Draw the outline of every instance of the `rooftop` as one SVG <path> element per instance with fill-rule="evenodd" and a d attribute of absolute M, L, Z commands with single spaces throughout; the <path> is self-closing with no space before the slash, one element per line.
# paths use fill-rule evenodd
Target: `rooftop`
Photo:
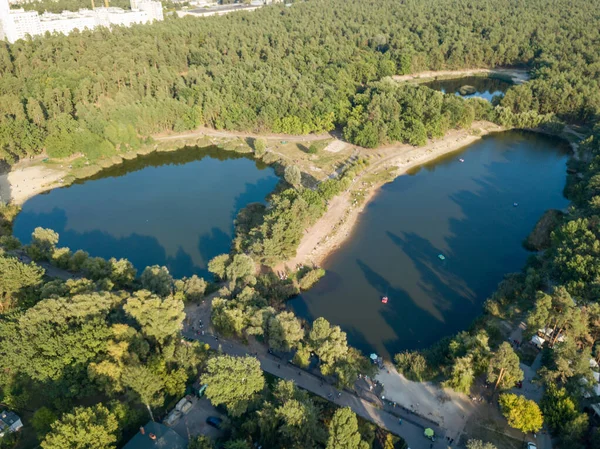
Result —
<path fill-rule="evenodd" d="M 0 428 L 4 426 L 1 425 L 3 424 L 8 427 L 12 426 L 15 423 L 20 419 L 18 415 L 11 411 L 5 410 L 0 413 Z"/>
<path fill-rule="evenodd" d="M 162 424 L 150 421 L 133 437 L 122 449 L 187 449 L 187 442 L 173 430 L 167 427 Z"/>

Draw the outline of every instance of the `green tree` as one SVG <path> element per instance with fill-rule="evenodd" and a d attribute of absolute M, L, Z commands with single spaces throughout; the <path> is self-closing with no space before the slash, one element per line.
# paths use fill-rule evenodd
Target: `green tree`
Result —
<path fill-rule="evenodd" d="M 358 449 L 363 446 L 360 433 L 358 431 L 358 422 L 355 414 L 349 407 L 337 409 L 329 425 L 329 437 L 326 448 L 329 449 Z"/>
<path fill-rule="evenodd" d="M 300 322 L 292 312 L 282 312 L 278 314 L 270 317 L 268 323 L 268 327 L 269 345 L 275 349 L 288 351 L 291 349 L 296 347 L 303 339 L 305 334 Z"/>
<path fill-rule="evenodd" d="M 26 248 L 27 254 L 34 260 L 50 260 L 57 244 L 60 236 L 53 230 L 36 227 L 32 235 L 31 243 Z"/>
<path fill-rule="evenodd" d="M 141 402 L 145 405 L 152 420 L 155 420 L 152 411 L 152 407 L 162 405 L 164 401 L 164 397 L 162 392 L 165 386 L 162 378 L 148 367 L 141 365 L 135 365 L 124 368 L 122 377 L 124 385 L 132 390 L 140 398 Z"/>
<path fill-rule="evenodd" d="M 0 256 L 0 313 L 8 311 L 18 294 L 32 287 L 38 287 L 42 282 L 42 278 L 45 272 L 45 270 L 34 263 L 26 264 L 20 262 L 17 258 Z"/>
<path fill-rule="evenodd" d="M 290 184 L 295 187 L 299 187 L 301 184 L 301 172 L 298 167 L 294 165 L 290 165 L 285 168 L 284 175 L 285 180 Z"/>
<path fill-rule="evenodd" d="M 58 417 L 54 412 L 47 407 L 44 406 L 36 410 L 32 418 L 31 423 L 37 435 L 38 439 L 43 439 L 46 434 L 51 430 L 53 423 L 57 421 Z"/>
<path fill-rule="evenodd" d="M 211 358 L 207 364 L 206 372 L 202 376 L 202 382 L 208 385 L 206 395 L 214 405 L 225 405 L 232 416 L 239 416 L 245 412 L 250 401 L 264 388 L 265 382 L 258 360 L 251 357 L 233 357 L 224 355 Z"/>
<path fill-rule="evenodd" d="M 185 300 L 194 302 L 200 301 L 203 297 L 206 290 L 207 284 L 205 280 L 201 278 L 196 275 L 193 275 L 189 278 L 183 278 L 183 291 L 185 295 Z"/>
<path fill-rule="evenodd" d="M 244 277 L 254 275 L 255 271 L 255 266 L 254 262 L 252 258 L 244 254 L 236 254 L 231 262 L 227 267 L 225 271 L 227 279 L 233 282 Z"/>
<path fill-rule="evenodd" d="M 324 365 L 320 368 L 327 374 L 332 370 L 336 361 L 346 356 L 348 349 L 346 335 L 339 326 L 333 326 L 325 319 L 321 317 L 315 320 L 308 336 L 308 343 Z"/>
<path fill-rule="evenodd" d="M 130 287 L 135 279 L 137 271 L 134 267 L 132 263 L 125 259 L 119 259 L 111 258 L 109 261 L 111 271 L 110 276 L 111 281 L 115 283 L 116 286 L 123 288 Z"/>
<path fill-rule="evenodd" d="M 452 373 L 450 379 L 443 383 L 444 386 L 451 388 L 460 393 L 469 394 L 475 378 L 475 375 L 472 356 L 468 355 L 468 356 L 458 358 L 455 361 L 452 368 Z"/>
<path fill-rule="evenodd" d="M 111 332 L 106 320 L 109 313 L 119 300 L 115 296 L 105 293 L 93 293 L 64 298 L 51 298 L 42 300 L 28 310 L 15 321 L 3 325 L 5 333 L 0 340 L 0 367 L 11 371 L 15 370 L 42 382 L 64 380 L 73 382 L 71 394 L 77 391 L 79 380 L 66 375 L 82 369 L 104 351 Z"/>
<path fill-rule="evenodd" d="M 500 395 L 499 402 L 501 406 L 503 415 L 506 417 L 510 426 L 526 433 L 533 432 L 537 432 L 543 427 L 543 415 L 538 405 L 534 401 L 526 399 L 524 396 L 518 396 L 514 394 L 505 394 Z"/>
<path fill-rule="evenodd" d="M 491 357 L 488 368 L 487 379 L 490 383 L 495 383 L 495 388 L 507 389 L 511 388 L 519 381 L 523 380 L 524 375 L 519 365 L 519 359 L 509 342 L 503 342 L 495 353 Z"/>
<path fill-rule="evenodd" d="M 553 382 L 547 385 L 541 405 L 541 409 L 543 413 L 545 421 L 550 427 L 555 434 L 566 441 L 570 440 L 575 441 L 581 438 L 587 429 L 588 422 L 587 415 L 578 411 L 575 402 L 569 395 L 565 388 L 558 388 Z"/>
<path fill-rule="evenodd" d="M 487 442 L 484 442 L 480 440 L 470 439 L 467 443 L 467 449 L 497 449 L 496 446 L 491 443 Z"/>
<path fill-rule="evenodd" d="M 105 407 L 101 403 L 97 405 L 85 408 L 81 407 L 74 409 L 73 413 L 69 413 L 62 416 L 60 420 L 53 423 L 50 431 L 40 445 L 44 449 L 108 449 L 115 448 L 115 444 L 117 440 L 118 423 L 116 417 Z"/>
<path fill-rule="evenodd" d="M 140 277 L 140 281 L 143 288 L 163 297 L 171 294 L 173 285 L 173 280 L 167 268 L 155 265 L 146 267 Z"/>
<path fill-rule="evenodd" d="M 230 262 L 230 256 L 227 254 L 223 254 L 216 256 L 208 262 L 208 268 L 209 272 L 213 273 L 218 279 L 224 279 L 227 267 Z"/>
<path fill-rule="evenodd" d="M 266 140 L 262 138 L 258 138 L 253 141 L 255 156 L 258 158 L 262 158 L 264 155 L 266 151 L 267 145 Z"/>
<path fill-rule="evenodd" d="M 418 381 L 422 381 L 423 377 L 427 370 L 427 362 L 423 355 L 416 351 L 406 351 L 402 353 L 396 354 L 394 358 L 398 371 L 411 380 Z"/>
<path fill-rule="evenodd" d="M 162 299 L 145 291 L 138 291 L 132 296 L 128 298 L 126 303 L 123 307 L 124 311 L 134 318 L 139 324 L 143 333 L 149 337 L 154 338 L 160 345 L 164 344 L 166 340 L 177 335 L 182 328 L 185 317 L 183 301 L 173 296 Z"/>
<path fill-rule="evenodd" d="M 200 435 L 193 437 L 189 440 L 188 449 L 215 449 L 211 439 L 205 435 Z"/>

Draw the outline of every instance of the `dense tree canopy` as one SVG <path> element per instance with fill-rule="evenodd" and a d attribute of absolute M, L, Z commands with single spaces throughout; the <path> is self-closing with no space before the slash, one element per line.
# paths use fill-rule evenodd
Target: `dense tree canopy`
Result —
<path fill-rule="evenodd" d="M 523 396 L 512 394 L 504 394 L 500 396 L 499 401 L 504 415 L 507 419 L 510 426 L 520 430 L 526 433 L 539 431 L 542 427 L 543 423 L 543 416 L 539 407 L 535 401 L 527 399 Z"/>
<path fill-rule="evenodd" d="M 224 404 L 232 416 L 239 416 L 245 412 L 250 401 L 264 388 L 265 382 L 258 360 L 250 357 L 233 357 L 224 355 L 211 358 L 208 362 L 207 371 L 202 377 L 202 381 L 208 385 L 206 394 L 213 404 L 217 405 Z"/>
<path fill-rule="evenodd" d="M 347 138 L 369 147 L 381 140 L 403 140 L 416 144 L 451 127 L 467 125 L 477 113 L 477 106 L 421 88 L 366 87 L 387 76 L 433 69 L 512 65 L 533 66 L 534 81 L 510 90 L 502 102 L 508 115 L 532 111 L 538 114 L 556 113 L 570 120 L 591 121 L 600 109 L 597 44 L 599 36 L 595 3 L 588 0 L 546 2 L 542 0 L 526 2 L 445 0 L 437 2 L 312 0 L 289 7 L 275 6 L 250 13 L 204 18 L 201 28 L 195 18 L 169 19 L 155 25 L 42 37 L 0 45 L 0 155 L 9 161 L 47 149 L 50 155 L 65 156 L 79 150 L 92 160 L 128 148 L 138 148 L 143 136 L 167 130 L 183 131 L 204 124 L 217 128 L 270 131 L 297 134 L 330 130 L 335 126 L 346 127 Z M 74 0 L 60 0 L 58 7 Z"/>

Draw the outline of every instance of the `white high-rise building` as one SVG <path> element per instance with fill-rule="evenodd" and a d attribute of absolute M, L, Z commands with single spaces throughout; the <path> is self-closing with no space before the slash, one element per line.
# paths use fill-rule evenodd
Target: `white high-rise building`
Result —
<path fill-rule="evenodd" d="M 77 12 L 64 11 L 60 14 L 45 13 L 40 16 L 36 11 L 10 10 L 9 5 L 9 0 L 0 0 L 0 40 L 7 40 L 12 43 L 29 35 L 33 36 L 42 34 L 46 32 L 67 34 L 76 29 L 81 31 L 86 29 L 90 30 L 98 26 L 110 27 L 112 25 L 130 26 L 134 24 L 140 24 L 163 20 L 162 4 L 158 1 L 144 0 L 131 0 L 132 11 L 127 11 L 120 8 L 110 7 L 95 8 L 92 10 L 82 9 Z"/>
<path fill-rule="evenodd" d="M 147 13 L 149 21 L 160 21 L 164 20 L 162 5 L 160 1 L 151 1 L 145 0 L 141 1 L 131 0 L 131 5 L 132 9 L 138 9 Z M 136 5 L 134 8 L 134 4 Z"/>

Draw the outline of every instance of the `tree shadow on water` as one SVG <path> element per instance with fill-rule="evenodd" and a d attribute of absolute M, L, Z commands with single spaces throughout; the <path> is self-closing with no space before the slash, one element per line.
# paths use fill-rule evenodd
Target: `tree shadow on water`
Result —
<path fill-rule="evenodd" d="M 429 312 L 417 306 L 407 291 L 399 287 L 393 286 L 391 282 L 375 271 L 362 260 L 358 259 L 356 261 L 370 285 L 379 292 L 389 298 L 389 302 L 385 306 L 380 313 L 383 318 L 394 331 L 396 335 L 396 339 L 380 342 L 391 357 L 401 347 L 414 347 L 420 344 L 420 336 L 419 334 L 422 323 L 430 322 L 434 319 Z M 373 348 L 375 344 L 370 344 L 369 347 Z M 353 332 L 352 336 L 356 336 L 357 332 Z M 361 340 L 367 340 L 364 336 Z"/>
<path fill-rule="evenodd" d="M 213 227 L 209 232 L 199 236 L 198 245 L 198 250 L 203 260 L 207 265 L 210 260 L 216 256 L 225 253 L 229 253 L 231 246 L 231 235 L 224 232 L 221 228 Z"/>
<path fill-rule="evenodd" d="M 34 229 L 39 226 L 52 229 L 59 234 L 59 240 L 58 247 L 69 247 L 73 253 L 80 249 L 86 251 L 93 257 L 112 258 L 126 258 L 136 267 L 139 276 L 146 266 L 159 265 L 168 267 L 172 275 L 176 277 L 188 276 L 195 273 L 200 274 L 207 272 L 205 268 L 195 266 L 190 256 L 180 247 L 174 257 L 168 256 L 165 249 L 159 242 L 156 237 L 133 233 L 125 237 L 116 237 L 100 229 L 82 232 L 67 228 L 68 219 L 64 209 L 54 208 L 50 213 L 21 212 L 18 217 L 19 222 L 15 228 L 15 235 L 24 243 L 29 243 Z"/>

